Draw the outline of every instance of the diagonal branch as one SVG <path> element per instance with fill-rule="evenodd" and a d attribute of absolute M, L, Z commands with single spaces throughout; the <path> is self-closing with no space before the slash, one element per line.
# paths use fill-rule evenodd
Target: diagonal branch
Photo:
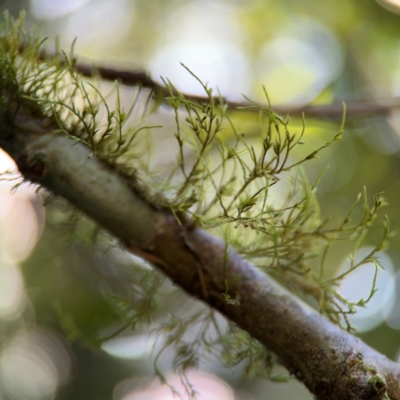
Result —
<path fill-rule="evenodd" d="M 25 178 L 43 185 L 57 195 L 61 195 L 122 241 L 129 250 L 144 258 L 161 270 L 190 294 L 213 307 L 250 334 L 278 356 L 281 363 L 319 399 L 341 400 L 346 399 L 359 399 L 368 400 L 383 399 L 400 400 L 400 366 L 366 345 L 361 340 L 342 330 L 314 311 L 230 249 L 228 260 L 224 260 L 225 254 L 225 244 L 199 229 L 189 226 L 179 225 L 171 213 L 157 208 L 147 202 L 140 193 L 130 187 L 123 175 L 95 157 L 85 145 L 59 135 L 49 133 L 57 130 L 57 126 L 48 119 L 32 111 L 25 100 L 20 106 L 12 121 L 1 110 L 0 117 L 2 145 L 14 159 Z M 240 305 L 231 304 L 224 298 L 226 276 L 231 296 L 240 299 Z"/>

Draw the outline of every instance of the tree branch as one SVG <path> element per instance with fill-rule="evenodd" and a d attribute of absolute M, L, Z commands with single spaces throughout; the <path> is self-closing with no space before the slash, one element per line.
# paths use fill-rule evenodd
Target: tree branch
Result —
<path fill-rule="evenodd" d="M 152 90 L 157 96 L 165 98 L 169 95 L 164 86 L 154 81 L 149 73 L 144 71 L 121 70 L 107 67 L 82 63 L 76 63 L 76 70 L 84 76 L 89 77 L 99 76 L 101 79 L 113 81 L 118 80 L 123 84 L 129 86 L 141 86 Z M 388 115 L 392 112 L 400 109 L 400 98 L 394 96 L 393 98 L 377 100 L 372 101 L 367 99 L 358 101 L 346 102 L 347 116 L 347 120 L 351 121 Z M 299 107 L 274 105 L 274 111 L 283 115 L 289 115 L 295 117 L 301 117 L 303 113 L 310 118 L 316 118 L 337 121 L 342 120 L 343 108 L 343 103 L 337 103 L 335 104 L 311 105 L 311 104 Z M 248 102 L 236 102 L 223 98 L 223 102 L 231 109 L 236 109 L 240 107 L 249 107 Z M 207 97 L 193 95 L 184 93 L 185 98 L 192 101 L 200 103 L 208 101 Z M 252 111 L 257 111 L 254 109 L 248 109 Z M 268 108 L 268 104 L 263 106 Z"/>
<path fill-rule="evenodd" d="M 385 399 L 400 400 L 400 366 L 374 350 L 355 337 L 329 322 L 242 258 L 233 249 L 229 249 L 229 258 L 224 266 L 225 243 L 192 226 L 179 225 L 173 215 L 146 202 L 141 194 L 131 187 L 124 176 L 94 156 L 86 146 L 59 135 L 48 133 L 57 131 L 57 125 L 37 112 L 30 101 L 22 101 L 15 112 L 11 99 L 9 103 L 13 118 L 5 110 L 0 110 L 1 144 L 15 160 L 21 173 L 28 179 L 44 186 L 57 195 L 62 196 L 123 242 L 128 249 L 152 263 L 190 294 L 213 307 L 250 334 L 278 356 L 281 363 L 319 399 L 341 400 L 346 399 Z M 240 305 L 230 304 L 224 297 L 227 277 L 231 297 L 240 299 Z"/>
<path fill-rule="evenodd" d="M 76 62 L 75 69 L 82 75 L 90 78 L 99 77 L 104 80 L 113 81 L 118 81 L 122 84 L 128 86 L 139 86 L 149 89 L 154 93 L 155 97 L 164 99 L 170 95 L 165 87 L 154 80 L 148 72 L 144 71 L 126 70 L 116 69 L 90 63 Z M 346 102 L 347 116 L 347 121 L 352 121 L 388 115 L 393 112 L 400 109 L 400 98 L 397 97 L 376 100 L 364 99 L 356 101 Z M 283 115 L 289 115 L 293 117 L 300 117 L 304 114 L 311 118 L 323 119 L 337 121 L 341 121 L 343 112 L 343 103 L 337 103 L 335 104 L 314 105 L 310 104 L 301 107 L 293 106 L 278 106 L 274 105 L 274 111 Z M 248 102 L 234 102 L 222 97 L 224 103 L 231 109 L 250 106 Z M 183 93 L 186 99 L 199 103 L 207 102 L 208 98 L 200 96 Z M 39 59 L 44 60 L 50 58 L 59 56 L 42 50 L 39 55 Z M 258 111 L 255 109 L 249 109 L 249 111 Z M 21 51 L 25 48 L 21 45 Z M 263 106 L 268 108 L 268 104 Z"/>

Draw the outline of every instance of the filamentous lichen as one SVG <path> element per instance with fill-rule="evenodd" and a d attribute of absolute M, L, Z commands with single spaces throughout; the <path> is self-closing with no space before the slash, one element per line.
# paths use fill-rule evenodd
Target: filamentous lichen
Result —
<path fill-rule="evenodd" d="M 63 135 L 90 148 L 93 154 L 124 175 L 129 183 L 155 206 L 169 210 L 180 223 L 197 225 L 220 236 L 246 258 L 298 293 L 313 298 L 320 312 L 334 322 L 351 329 L 347 316 L 366 304 L 376 290 L 374 280 L 369 298 L 353 303 L 340 296 L 336 289 L 342 279 L 365 263 L 371 263 L 380 268 L 376 254 L 384 248 L 389 229 L 385 219 L 383 239 L 360 261 L 356 261 L 355 254 L 384 201 L 382 194 L 376 195 L 371 206 L 365 190 L 358 197 L 349 211 L 336 226 L 329 225 L 327 220 L 322 220 L 316 195 L 317 180 L 309 184 L 302 168 L 303 164 L 319 156 L 322 150 L 343 138 L 345 123 L 345 106 L 342 125 L 327 143 L 296 160 L 291 153 L 302 144 L 306 128 L 305 117 L 300 131 L 292 132 L 290 117 L 278 115 L 271 106 L 263 107 L 247 98 L 250 107 L 259 110 L 259 127 L 257 135 L 249 135 L 235 128 L 230 112 L 222 99 L 185 66 L 186 72 L 199 82 L 204 91 L 204 102 L 195 102 L 185 97 L 166 79 L 165 84 L 169 95 L 166 99 L 174 114 L 176 128 L 171 132 L 176 144 L 175 164 L 167 170 L 154 168 L 151 162 L 151 132 L 158 127 L 146 124 L 146 118 L 151 110 L 148 106 L 133 126 L 127 126 L 128 117 L 143 100 L 140 89 L 127 112 L 120 101 L 118 82 L 114 89 L 115 106 L 111 107 L 96 79 L 89 81 L 82 78 L 75 69 L 76 61 L 72 48 L 69 55 L 61 51 L 51 57 L 42 52 L 43 42 L 38 35 L 24 32 L 22 19 L 15 21 L 5 15 L 0 40 L 1 104 L 4 109 L 11 95 L 17 108 L 7 113 L 9 119 L 21 104 L 31 108 L 33 114 L 39 113 L 57 126 L 54 135 Z M 197 366 L 201 352 L 218 352 L 227 365 L 237 365 L 245 360 L 244 367 L 249 374 L 269 375 L 275 360 L 261 345 L 235 326 L 221 321 L 211 309 L 203 308 L 184 318 L 171 312 L 160 322 L 158 311 L 159 291 L 163 281 L 158 273 L 150 272 L 132 286 L 137 296 L 132 297 L 112 289 L 105 291 L 121 319 L 123 328 L 133 328 L 142 323 L 153 324 L 147 318 L 153 314 L 158 324 L 157 332 L 166 336 L 164 348 L 172 345 L 176 346 L 175 367 L 182 371 Z M 350 258 L 348 270 L 339 276 L 327 276 L 324 272 L 324 262 L 336 242 L 344 240 L 355 241 L 354 251 Z M 283 182 L 287 190 L 277 199 L 271 192 Z M 188 342 L 185 338 L 185 333 L 195 325 L 198 334 Z M 227 286 L 225 296 L 240 308 L 240 299 L 230 299 Z M 360 217 L 353 218 L 356 209 Z"/>

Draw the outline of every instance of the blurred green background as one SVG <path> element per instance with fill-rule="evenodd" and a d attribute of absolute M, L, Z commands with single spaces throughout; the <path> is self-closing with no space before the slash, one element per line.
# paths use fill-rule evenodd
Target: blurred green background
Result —
<path fill-rule="evenodd" d="M 263 101 L 262 84 L 266 87 L 273 106 L 302 107 L 311 104 L 351 103 L 366 100 L 375 105 L 389 102 L 396 105 L 388 115 L 371 115 L 362 119 L 348 117 L 344 142 L 335 144 L 323 152 L 321 159 L 310 162 L 306 170 L 312 180 L 327 165 L 331 166 L 320 183 L 318 194 L 323 216 L 331 215 L 333 220 L 344 214 L 363 187 L 367 188 L 371 202 L 374 193 L 383 192 L 389 204 L 383 211 L 389 216 L 394 232 L 400 229 L 400 51 L 400 0 L 367 1 L 343 0 L 311 1 L 283 0 L 279 2 L 267 0 L 150 0 L 37 0 L 25 1 L 0 1 L 0 10 L 9 10 L 16 18 L 21 10 L 27 10 L 26 27 L 37 26 L 48 39 L 46 46 L 51 50 L 57 36 L 61 48 L 67 50 L 76 36 L 75 54 L 82 60 L 131 70 L 148 70 L 157 82 L 164 75 L 185 93 L 201 94 L 201 88 L 178 63 L 183 62 L 198 76 L 231 100 L 242 101 L 242 93 L 257 101 Z M 116 247 L 107 252 L 105 246 L 93 245 L 94 228 L 90 221 L 80 219 L 62 200 L 53 200 L 45 210 L 34 188 L 25 183 L 11 196 L 12 182 L 1 181 L 0 186 L 0 331 L 1 338 L 0 379 L 0 399 L 95 399 L 136 400 L 172 398 L 169 390 L 163 391 L 154 375 L 152 349 L 159 345 L 145 331 L 125 332 L 123 336 L 100 344 L 99 340 L 118 331 L 115 304 L 102 294 L 107 290 L 123 293 L 128 300 L 135 285 L 131 265 L 147 270 L 139 261 Z M 363 340 L 392 359 L 398 359 L 400 352 L 400 274 L 398 270 L 400 239 L 399 234 L 391 239 L 390 248 L 380 255 L 385 271 L 378 275 L 378 291 L 371 305 L 353 320 Z M 243 377 L 241 368 L 225 369 L 217 360 L 207 359 L 200 364 L 201 373 L 193 372 L 190 378 L 202 390 L 201 399 L 300 399 L 312 399 L 311 395 L 298 382 L 278 383 Z M 339 120 L 314 120 L 308 117 L 305 138 L 307 150 L 318 146 L 330 139 L 339 127 Z M 342 293 L 356 299 L 368 294 L 373 271 L 367 266 L 343 284 Z M 199 306 L 165 282 L 161 289 L 173 308 L 182 313 Z M 162 107 L 151 118 L 152 122 L 164 124 L 164 133 L 173 133 L 174 117 L 171 110 Z M 241 128 L 250 132 L 258 117 L 245 113 L 233 116 Z M 330 268 L 339 270 L 347 257 L 345 250 L 336 252 Z M 382 230 L 379 220 L 365 246 L 378 240 Z M 126 88 L 120 92 L 128 107 L 136 92 Z M 12 162 L 3 155 L 0 161 L 1 170 L 13 169 Z M 168 351 L 160 365 L 168 372 L 171 366 Z M 166 146 L 161 158 L 166 160 L 172 154 Z M 301 123 L 294 117 L 294 127 Z"/>

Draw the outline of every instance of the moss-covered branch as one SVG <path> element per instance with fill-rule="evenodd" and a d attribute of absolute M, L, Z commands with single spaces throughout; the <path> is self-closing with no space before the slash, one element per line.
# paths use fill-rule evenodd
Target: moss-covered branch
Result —
<path fill-rule="evenodd" d="M 240 305 L 225 301 L 224 293 L 226 285 L 222 267 L 224 263 L 225 244 L 199 229 L 188 226 L 179 225 L 172 214 L 153 208 L 128 186 L 125 179 L 91 154 L 88 148 L 67 138 L 52 134 L 46 134 L 36 127 L 47 123 L 36 116 L 21 115 L 15 119 L 12 138 L 18 142 L 18 151 L 11 152 L 21 171 L 27 178 L 39 183 L 58 195 L 63 196 L 123 242 L 126 247 L 158 267 L 190 294 L 204 301 L 236 323 L 278 356 L 282 364 L 301 381 L 320 399 L 383 399 L 386 392 L 392 400 L 400 399 L 400 367 L 363 343 L 362 341 L 336 326 L 304 304 L 261 272 L 238 256 L 234 250 L 230 249 L 226 267 L 226 275 L 232 297 L 240 299 Z M 207 293 L 202 288 L 201 273 Z M 6 127 L 3 119 L 2 128 Z"/>
<path fill-rule="evenodd" d="M 40 60 L 41 41 L 24 35 L 21 24 L 6 19 L 5 34 L 1 37 L 0 80 L 0 144 L 13 158 L 24 177 L 63 197 L 113 235 L 128 249 L 154 265 L 190 294 L 219 311 L 276 355 L 281 363 L 319 399 L 400 399 L 400 367 L 333 323 L 346 324 L 345 314 L 354 312 L 356 306 L 341 298 L 334 290 L 339 277 L 323 280 L 323 258 L 318 271 L 310 267 L 322 247 L 326 254 L 336 239 L 362 239 L 383 201 L 380 195 L 376 196 L 373 207 L 369 206 L 365 196 L 360 219 L 354 224 L 351 213 L 361 200 L 361 195 L 339 226 L 326 228 L 320 217 L 314 193 L 315 186 L 300 177 L 291 181 L 292 186 L 283 205 L 276 208 L 269 204 L 269 190 L 287 172 L 317 155 L 324 146 L 293 162 L 288 155 L 300 143 L 305 127 L 298 135 L 289 131 L 289 120 L 271 111 L 270 107 L 250 106 L 260 111 L 260 135 L 257 147 L 247 142 L 226 115 L 226 104 L 204 84 L 205 101 L 199 104 L 178 93 L 171 83 L 167 82 L 168 101 L 175 111 L 178 162 L 172 172 L 157 179 L 145 169 L 146 140 L 136 140 L 147 126 L 123 130 L 127 116 L 117 99 L 116 109 L 112 111 L 95 85 L 81 80 L 74 61 L 67 57 Z M 264 259 L 260 265 L 299 292 L 312 296 L 330 321 L 303 303 L 258 268 L 239 256 L 232 246 L 254 261 Z M 199 227 L 223 231 L 227 242 L 215 238 Z M 384 238 L 362 262 L 377 262 L 374 254 L 384 246 Z M 233 140 L 225 140 L 221 133 L 225 122 L 230 127 Z M 229 236 L 237 228 L 243 228 L 247 241 Z M 344 120 L 341 126 L 331 142 L 342 139 Z M 183 128 L 179 113 L 182 108 L 186 111 L 186 124 Z M 353 259 L 348 271 L 360 267 Z M 20 44 L 23 38 L 27 44 L 21 54 Z M 150 182 L 150 187 L 141 181 L 141 176 Z"/>

